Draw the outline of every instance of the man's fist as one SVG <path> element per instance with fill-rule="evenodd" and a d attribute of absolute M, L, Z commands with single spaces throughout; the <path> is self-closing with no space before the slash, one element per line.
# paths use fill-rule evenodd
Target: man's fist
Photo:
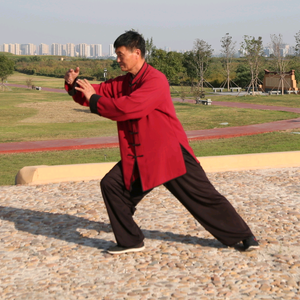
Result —
<path fill-rule="evenodd" d="M 77 68 L 75 70 L 71 69 L 68 70 L 65 75 L 64 78 L 67 84 L 72 85 L 75 79 L 78 77 L 79 73 L 79 67 L 75 67 Z"/>

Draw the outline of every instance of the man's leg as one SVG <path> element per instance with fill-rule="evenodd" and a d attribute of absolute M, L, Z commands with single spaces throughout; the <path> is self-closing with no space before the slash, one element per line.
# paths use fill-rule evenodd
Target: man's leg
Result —
<path fill-rule="evenodd" d="M 136 180 L 132 185 L 131 191 L 129 191 L 125 188 L 121 163 L 121 161 L 115 165 L 111 171 L 102 179 L 100 184 L 103 197 L 117 244 L 122 247 L 129 248 L 140 244 L 143 242 L 144 236 L 142 232 L 133 219 L 133 215 L 135 211 L 135 207 L 149 191 L 143 192 L 141 186 L 140 179 Z"/>
<path fill-rule="evenodd" d="M 188 152 L 188 151 L 182 148 L 187 170 L 186 174 L 170 181 L 163 185 L 182 203 L 201 225 L 220 241 L 225 245 L 232 246 L 241 241 L 253 236 L 252 232 L 248 226 L 225 197 L 220 194 L 213 186 L 208 179 L 203 169 Z"/>

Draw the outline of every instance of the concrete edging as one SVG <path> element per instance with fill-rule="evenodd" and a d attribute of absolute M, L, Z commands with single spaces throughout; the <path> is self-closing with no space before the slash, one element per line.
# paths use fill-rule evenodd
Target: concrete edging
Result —
<path fill-rule="evenodd" d="M 28 166 L 21 169 L 16 176 L 15 184 L 27 184 L 31 185 L 73 181 L 94 180 L 103 178 L 108 171 L 114 166 L 116 162 L 109 162 L 107 163 L 99 163 L 83 164 L 67 165 L 47 166 L 43 165 L 37 166 Z M 232 155 L 220 156 L 198 157 L 199 160 L 203 168 L 206 172 L 216 172 L 235 171 L 261 169 L 276 168 L 300 167 L 300 151 L 292 151 L 288 152 L 280 152 L 268 153 L 252 154 Z"/>

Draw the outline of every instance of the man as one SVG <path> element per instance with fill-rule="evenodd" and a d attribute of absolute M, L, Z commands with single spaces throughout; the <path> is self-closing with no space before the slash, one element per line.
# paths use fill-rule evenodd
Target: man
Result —
<path fill-rule="evenodd" d="M 85 106 L 89 106 L 92 113 L 117 121 L 121 159 L 101 181 L 101 189 L 117 244 L 107 251 L 112 254 L 140 251 L 144 249 L 144 235 L 133 219 L 136 205 L 155 187 L 163 184 L 189 211 L 202 225 L 209 232 L 225 245 L 232 246 L 242 241 L 246 251 L 260 246 L 247 225 L 224 196 L 218 193 L 207 178 L 191 148 L 181 124 L 177 118 L 170 94 L 169 85 L 165 76 L 145 62 L 145 41 L 141 35 L 133 31 L 128 31 L 117 38 L 114 47 L 121 70 L 128 73 L 98 85 L 92 85 L 86 80 L 78 80 L 79 68 L 69 70 L 65 75 L 66 89 L 76 102 Z"/>

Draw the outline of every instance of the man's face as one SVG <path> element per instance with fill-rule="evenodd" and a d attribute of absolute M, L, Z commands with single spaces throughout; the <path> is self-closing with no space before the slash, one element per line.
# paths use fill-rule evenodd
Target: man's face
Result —
<path fill-rule="evenodd" d="M 129 50 L 124 46 L 120 46 L 122 47 L 117 48 L 115 52 L 117 55 L 117 62 L 119 63 L 121 70 L 127 72 L 134 73 L 135 70 L 137 65 L 139 56 L 138 53 L 139 50 L 135 49 L 133 51 Z"/>

